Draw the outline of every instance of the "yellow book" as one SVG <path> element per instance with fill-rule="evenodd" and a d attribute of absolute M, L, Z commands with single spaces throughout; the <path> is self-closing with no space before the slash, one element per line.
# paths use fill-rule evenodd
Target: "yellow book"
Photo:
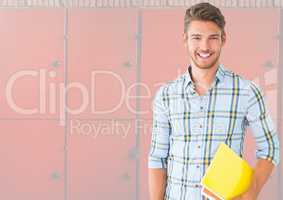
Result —
<path fill-rule="evenodd" d="M 216 151 L 215 155 L 206 171 L 206 172 L 201 181 L 202 189 L 202 194 L 207 197 L 211 199 L 220 200 L 229 200 L 240 195 L 246 191 L 250 185 L 253 173 L 253 170 L 251 166 L 224 143 L 221 143 Z"/>

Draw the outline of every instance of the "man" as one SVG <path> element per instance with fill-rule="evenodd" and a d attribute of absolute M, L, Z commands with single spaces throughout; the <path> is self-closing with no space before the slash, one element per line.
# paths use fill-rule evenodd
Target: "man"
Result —
<path fill-rule="evenodd" d="M 189 55 L 190 64 L 186 72 L 173 81 L 161 86 L 157 92 L 154 100 L 153 127 L 151 147 L 149 155 L 149 190 L 151 200 L 196 200 L 205 199 L 201 194 L 200 181 L 211 161 L 220 142 L 224 142 L 232 148 L 241 157 L 243 153 L 243 143 L 246 126 L 250 126 L 257 144 L 256 155 L 258 159 L 250 187 L 244 194 L 234 199 L 241 200 L 255 200 L 269 177 L 275 165 L 279 164 L 279 142 L 270 117 L 266 109 L 263 95 L 259 87 L 252 82 L 245 79 L 226 69 L 219 61 L 221 50 L 226 41 L 226 34 L 224 30 L 225 20 L 220 10 L 209 3 L 201 3 L 193 6 L 185 12 L 184 43 Z"/>

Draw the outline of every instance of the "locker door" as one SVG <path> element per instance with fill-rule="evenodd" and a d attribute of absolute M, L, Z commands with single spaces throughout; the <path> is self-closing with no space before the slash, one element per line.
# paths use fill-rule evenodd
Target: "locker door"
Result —
<path fill-rule="evenodd" d="M 68 84 L 76 83 L 78 87 L 74 86 L 68 91 L 68 106 L 72 111 L 69 116 L 68 159 L 68 195 L 70 200 L 111 199 L 134 199 L 136 180 L 136 167 L 135 112 L 135 101 L 127 97 L 135 95 L 136 69 L 136 14 L 134 10 L 126 9 L 107 9 L 101 10 L 89 9 L 71 9 L 69 15 L 68 44 L 69 48 L 68 59 Z"/>
<path fill-rule="evenodd" d="M 40 9 L 27 10 L 19 9 L 2 9 L 0 12 L 0 22 L 1 26 L 0 35 L 0 47 L 1 57 L 0 61 L 1 71 L 0 89 L 1 93 L 0 104 L 0 116 L 1 138 L 0 151 L 1 157 L 0 188 L 1 198 L 13 200 L 22 199 L 28 199 L 32 200 L 41 199 L 49 200 L 50 199 L 59 200 L 64 198 L 64 127 L 61 126 L 59 120 L 59 94 L 56 88 L 64 79 L 63 58 L 63 24 L 64 16 L 62 10 Z M 56 90 L 50 90 L 50 85 Z"/>
<path fill-rule="evenodd" d="M 141 109 L 147 113 L 141 114 L 141 151 L 140 171 L 141 181 L 141 187 L 140 185 L 141 192 L 140 199 L 149 199 L 148 190 L 148 173 L 147 162 L 150 145 L 152 130 L 152 104 L 155 94 L 161 85 L 169 81 L 176 79 L 178 75 L 180 75 L 186 71 L 187 67 L 187 57 L 182 38 L 183 28 L 183 17 L 184 9 L 165 10 L 157 9 L 151 9 L 142 11 L 142 57 L 141 78 L 141 82 L 145 84 L 145 86 L 141 88 L 141 94 L 145 96 L 145 95 L 149 94 L 150 98 L 144 99 L 141 103 Z"/>

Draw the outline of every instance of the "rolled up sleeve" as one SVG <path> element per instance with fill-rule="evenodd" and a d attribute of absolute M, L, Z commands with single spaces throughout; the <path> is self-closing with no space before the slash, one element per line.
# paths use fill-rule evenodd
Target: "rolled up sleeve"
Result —
<path fill-rule="evenodd" d="M 249 96 L 247 114 L 247 120 L 250 127 L 254 136 L 256 143 L 256 155 L 257 159 L 266 159 L 270 161 L 275 165 L 279 165 L 279 156 L 280 158 L 279 151 L 280 153 L 279 146 L 279 141 L 276 130 L 274 126 L 270 115 L 269 114 L 265 104 L 264 96 L 260 88 L 255 84 L 251 81 L 249 88 Z"/>
<path fill-rule="evenodd" d="M 151 168 L 167 168 L 167 162 L 169 147 L 169 138 L 171 131 L 171 126 L 169 121 L 168 110 L 168 103 L 169 99 L 166 95 L 166 90 L 167 90 L 165 86 L 161 86 L 157 92 L 156 93 L 153 103 L 153 113 L 152 132 L 151 143 L 149 155 L 148 160 L 148 167 Z"/>

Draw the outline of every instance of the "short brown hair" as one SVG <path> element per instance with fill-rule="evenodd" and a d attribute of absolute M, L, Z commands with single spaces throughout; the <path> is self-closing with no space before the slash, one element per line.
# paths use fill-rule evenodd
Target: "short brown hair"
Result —
<path fill-rule="evenodd" d="M 225 27 L 225 19 L 220 10 L 220 9 L 209 3 L 198 3 L 200 4 L 196 4 L 187 9 L 185 14 L 184 21 L 184 33 L 186 34 L 188 30 L 188 28 L 190 24 L 193 20 L 210 21 L 214 22 L 221 30 L 222 34 L 222 37 L 225 33 L 224 29 Z"/>

